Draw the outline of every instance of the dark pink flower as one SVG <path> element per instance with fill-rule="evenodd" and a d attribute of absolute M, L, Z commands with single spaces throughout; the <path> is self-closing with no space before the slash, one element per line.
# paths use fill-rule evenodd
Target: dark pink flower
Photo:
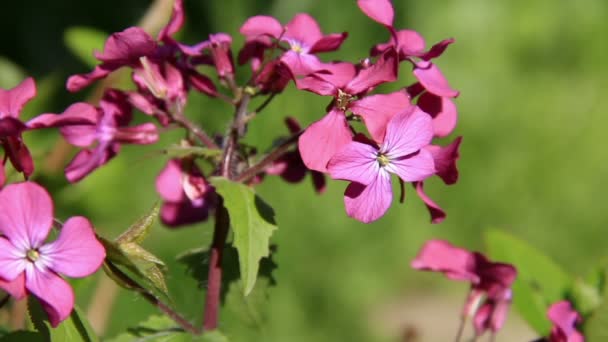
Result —
<path fill-rule="evenodd" d="M 173 227 L 190 224 L 206 220 L 208 217 L 215 193 L 213 188 L 206 180 L 198 168 L 191 160 L 187 160 L 171 159 L 156 179 L 156 188 L 158 192 L 163 200 L 160 216 L 163 223 L 168 226 Z"/>
<path fill-rule="evenodd" d="M 463 311 L 465 317 L 472 317 L 475 330 L 478 336 L 489 330 L 495 333 L 501 329 L 504 324 L 512 298 L 511 287 L 517 276 L 517 271 L 513 265 L 489 261 L 485 256 L 477 252 L 472 252 L 456 247 L 445 241 L 439 240 L 428 240 L 411 264 L 414 269 L 441 272 L 451 279 L 471 282 L 471 290 Z"/>
<path fill-rule="evenodd" d="M 53 202 L 46 190 L 35 183 L 26 182 L 9 185 L 0 192 L 0 231 L 3 235 L 0 240 L 0 286 L 19 298 L 30 292 L 40 300 L 44 309 L 48 314 L 51 325 L 55 327 L 70 315 L 74 304 L 74 293 L 69 284 L 61 278 L 60 274 L 72 277 L 85 277 L 95 272 L 101 265 L 105 257 L 105 250 L 96 238 L 91 224 L 85 217 L 71 217 L 65 223 L 57 239 L 49 244 L 45 241 L 52 227 L 53 217 Z"/>
<path fill-rule="evenodd" d="M 549 342 L 584 342 L 585 340 L 584 336 L 576 329 L 576 325 L 580 324 L 582 320 L 580 314 L 573 309 L 570 302 L 564 300 L 553 304 L 550 307 L 547 314 L 549 319 L 553 324 L 549 338 Z"/>
<path fill-rule="evenodd" d="M 354 65 L 349 63 L 335 63 L 330 69 L 332 74 L 322 73 L 316 73 L 296 81 L 298 88 L 322 95 L 334 97 L 333 104 L 325 117 L 309 126 L 299 139 L 299 150 L 305 164 L 308 168 L 321 172 L 327 172 L 327 163 L 332 156 L 351 140 L 352 135 L 344 113 L 348 110 L 361 115 L 373 137 L 380 143 L 384 134 L 384 128 L 392 116 L 408 107 L 409 101 L 406 94 L 401 92 L 385 95 L 374 95 L 367 97 L 362 96 L 378 85 L 396 80 L 397 76 L 397 60 L 394 52 L 389 51 L 385 54 L 374 64 L 358 71 Z"/>
<path fill-rule="evenodd" d="M 279 59 L 288 66 L 294 76 L 305 75 L 323 69 L 323 63 L 314 55 L 317 53 L 337 50 L 347 36 L 347 33 L 323 35 L 316 21 L 309 14 L 299 13 L 284 27 L 275 18 L 268 16 L 255 16 L 248 19 L 241 28 L 240 32 L 247 37 L 247 41 L 238 59 L 242 63 L 254 59 L 254 71 L 259 67 L 265 49 L 271 47 L 273 43 L 269 38 L 279 40 L 288 44 L 289 48 Z"/>
<path fill-rule="evenodd" d="M 434 161 L 431 153 L 424 149 L 430 142 L 432 138 L 431 118 L 416 107 L 411 108 L 398 114 L 388 123 L 384 140 L 379 147 L 369 144 L 354 141 L 350 143 L 332 157 L 328 164 L 328 170 L 332 178 L 353 181 L 346 189 L 344 199 L 348 215 L 361 221 L 367 223 L 377 220 L 387 211 L 392 201 L 391 173 L 396 174 L 402 181 L 409 182 L 421 181 L 435 173 Z"/>
<path fill-rule="evenodd" d="M 127 101 L 127 95 L 117 90 L 111 89 L 106 91 L 100 103 L 100 108 L 93 112 L 87 111 L 91 124 L 60 127 L 60 132 L 71 145 L 85 148 L 78 153 L 66 168 L 66 178 L 71 182 L 77 182 L 99 167 L 105 164 L 118 153 L 121 144 L 152 144 L 158 140 L 158 132 L 153 123 L 147 123 L 134 126 L 128 126 L 132 118 L 130 105 Z"/>
<path fill-rule="evenodd" d="M 21 111 L 26 103 L 36 96 L 36 87 L 33 78 L 27 78 L 14 88 L 8 90 L 0 89 L 0 143 L 3 147 L 6 155 L 15 169 L 19 172 L 23 172 L 26 177 L 30 176 L 34 169 L 34 165 L 31 155 L 22 138 L 21 134 L 27 127 L 19 118 Z"/>

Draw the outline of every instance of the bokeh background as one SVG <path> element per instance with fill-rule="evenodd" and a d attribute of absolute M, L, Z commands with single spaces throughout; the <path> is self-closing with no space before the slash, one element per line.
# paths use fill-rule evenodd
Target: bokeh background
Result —
<path fill-rule="evenodd" d="M 608 167 L 605 134 L 608 123 L 608 43 L 608 2 L 597 0 L 560 1 L 550 0 L 485 1 L 479 0 L 424 1 L 396 0 L 396 27 L 418 30 L 430 44 L 451 36 L 457 40 L 437 62 L 460 96 L 457 100 L 460 121 L 453 136 L 440 142 L 446 144 L 455 136 L 463 135 L 459 182 L 450 188 L 433 179 L 426 190 L 449 214 L 441 225 L 431 225 L 425 208 L 409 187 L 404 205 L 394 203 L 386 216 L 371 225 L 360 224 L 344 215 L 342 195 L 346 182 L 330 182 L 327 194 L 316 196 L 309 181 L 291 186 L 271 176 L 256 190 L 276 211 L 279 230 L 273 235 L 276 286 L 270 289 L 265 307 L 246 316 L 250 329 L 234 329 L 228 334 L 234 341 L 401 341 L 406 334 L 416 334 L 420 341 L 446 341 L 455 333 L 461 303 L 467 288 L 465 284 L 452 284 L 439 275 L 416 273 L 408 265 L 425 240 L 438 237 L 469 248 L 483 250 L 483 230 L 498 226 L 538 247 L 574 274 L 583 274 L 607 254 L 605 234 L 608 221 L 604 196 L 608 191 Z M 109 34 L 139 23 L 152 5 L 162 9 L 152 19 L 164 24 L 170 9 L 170 0 L 41 1 L 25 0 L 4 2 L 0 24 L 0 88 L 12 87 L 28 74 L 38 81 L 39 97 L 27 106 L 24 118 L 43 112 L 61 112 L 71 102 L 86 99 L 88 93 L 69 94 L 63 86 L 68 74 L 87 72 L 90 68 L 66 46 L 66 30 L 83 26 Z M 68 185 L 61 172 L 73 152 L 60 149 L 58 133 L 34 133 L 26 137 L 33 149 L 38 170 L 34 178 L 52 190 L 60 218 L 78 214 L 90 217 L 102 235 L 112 239 L 159 200 L 153 183 L 166 158 L 156 153 L 177 137 L 170 134 L 157 145 L 144 148 L 126 146 L 119 157 L 78 184 Z M 324 56 L 355 61 L 365 57 L 373 44 L 388 40 L 387 30 L 362 15 L 354 1 L 283 0 L 249 1 L 226 0 L 220 1 L 186 0 L 187 22 L 179 38 L 191 44 L 206 39 L 209 33 L 226 32 L 233 35 L 236 49 L 243 41 L 237 30 L 248 16 L 269 13 L 285 23 L 297 12 L 307 12 L 317 18 L 324 32 L 349 32 L 349 37 L 339 52 Z M 174 305 L 193 321 L 201 321 L 205 293 L 174 258 L 180 252 L 208 245 L 213 227 L 207 223 L 172 231 L 157 225 L 145 245 L 169 264 L 168 281 Z M 296 91 L 291 85 L 250 127 L 246 141 L 265 149 L 277 135 L 286 133 L 282 119 L 289 114 L 307 124 L 322 117 L 328 99 Z M 90 307 L 94 293 L 106 293 L 105 306 L 94 306 L 92 316 L 111 312 L 103 332 L 108 338 L 158 312 L 134 293 L 113 289 L 106 284 L 99 288 L 99 277 L 74 282 L 82 309 Z M 229 108 L 193 93 L 186 113 L 212 131 L 223 132 L 232 114 Z M 501 341 L 532 339 L 535 335 L 512 315 Z M 399 83 L 383 90 L 394 89 L 412 82 L 412 75 L 404 68 Z M 219 327 L 230 330 L 230 312 Z"/>

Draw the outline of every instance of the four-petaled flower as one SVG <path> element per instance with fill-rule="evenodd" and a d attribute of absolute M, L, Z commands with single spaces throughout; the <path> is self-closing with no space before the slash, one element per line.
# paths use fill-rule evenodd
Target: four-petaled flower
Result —
<path fill-rule="evenodd" d="M 53 224 L 53 202 L 46 190 L 34 183 L 26 182 L 8 185 L 0 193 L 0 276 L 0 286 L 17 298 L 23 298 L 28 292 L 35 295 L 41 302 L 44 309 L 48 313 L 50 323 L 54 327 L 69 316 L 74 306 L 74 293 L 69 284 L 61 278 L 60 274 L 72 277 L 85 277 L 95 272 L 101 265 L 105 257 L 105 250 L 96 237 L 91 223 L 84 217 L 71 217 L 65 222 L 57 239 L 49 243 L 45 242 Z"/>
<path fill-rule="evenodd" d="M 332 178 L 353 181 L 346 189 L 344 199 L 348 215 L 361 221 L 367 223 L 377 220 L 387 211 L 392 201 L 391 173 L 398 175 L 401 180 L 407 182 L 422 181 L 436 172 L 432 154 L 423 148 L 430 144 L 433 134 L 430 116 L 413 106 L 393 117 L 388 124 L 384 140 L 380 147 L 356 141 L 352 141 L 330 159 L 328 169 Z"/>

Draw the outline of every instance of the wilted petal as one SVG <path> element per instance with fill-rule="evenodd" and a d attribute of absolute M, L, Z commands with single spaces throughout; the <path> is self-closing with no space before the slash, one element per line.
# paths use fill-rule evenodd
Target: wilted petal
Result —
<path fill-rule="evenodd" d="M 459 158 L 459 147 L 463 137 L 458 137 L 449 145 L 444 147 L 433 145 L 429 145 L 423 149 L 430 152 L 433 156 L 437 175 L 443 180 L 446 185 L 448 185 L 456 183 L 458 179 L 458 171 L 456 163 Z"/>
<path fill-rule="evenodd" d="M 28 262 L 26 259 L 26 250 L 21 247 L 17 248 L 12 242 L 3 237 L 0 237 L 0 279 L 2 279 L 10 282 L 16 280 L 25 269 Z"/>
<path fill-rule="evenodd" d="M 94 232 L 92 225 L 89 220 L 83 217 L 72 217 L 64 223 L 57 240 L 43 246 L 39 250 L 40 254 L 48 261 L 48 267 L 58 273 L 66 275 L 70 277 L 85 277 L 95 272 L 101 265 L 105 257 L 105 249 L 97 239 Z"/>
<path fill-rule="evenodd" d="M 326 189 L 326 181 L 325 176 L 323 173 L 312 170 L 311 173 L 313 185 L 317 193 L 320 194 L 324 193 Z"/>
<path fill-rule="evenodd" d="M 341 110 L 333 109 L 320 120 L 310 125 L 300 137 L 298 145 L 301 157 L 304 163 L 309 169 L 316 170 L 320 172 L 327 172 L 327 163 L 333 155 L 352 140 L 352 133 L 350 130 L 344 114 Z"/>
<path fill-rule="evenodd" d="M 208 218 L 209 210 L 209 205 L 207 200 L 201 200 L 194 202 L 189 201 L 179 202 L 169 202 L 163 203 L 160 213 L 161 220 L 166 226 L 175 227 L 191 224 L 205 220 Z"/>
<path fill-rule="evenodd" d="M 97 121 L 98 113 L 97 109 L 93 106 L 87 103 L 79 102 L 69 106 L 63 113 L 59 114 L 48 113 L 42 114 L 30 120 L 26 123 L 27 127 L 31 129 L 63 126 L 70 125 L 95 125 Z"/>
<path fill-rule="evenodd" d="M 381 170 L 377 175 L 377 179 L 368 185 L 364 185 L 354 182 L 349 184 L 345 191 L 344 199 L 347 215 L 365 223 L 369 223 L 378 219 L 384 215 L 390 206 L 392 201 L 392 189 L 391 185 L 390 174 Z"/>
<path fill-rule="evenodd" d="M 52 225 L 53 215 L 53 203 L 51 197 L 45 189 L 36 183 L 30 182 L 25 182 L 21 183 L 17 183 L 6 186 L 0 193 L 0 232 L 6 235 L 13 245 L 19 250 L 23 251 L 33 248 L 39 247 L 44 241 L 48 235 Z"/>
<path fill-rule="evenodd" d="M 440 223 L 446 218 L 446 214 L 444 210 L 429 197 L 424 191 L 424 186 L 423 182 L 416 182 L 414 184 L 417 194 L 422 200 L 429 212 L 431 217 L 431 223 L 436 224 Z"/>
<path fill-rule="evenodd" d="M 411 263 L 411 267 L 418 270 L 442 272 L 447 277 L 454 280 L 465 280 L 473 282 L 479 281 L 479 277 L 475 273 L 475 264 L 473 254 L 467 250 L 456 247 L 446 241 L 440 240 L 429 240 L 424 245 L 416 257 Z"/>
<path fill-rule="evenodd" d="M 54 328 L 62 321 L 66 319 L 71 314 L 74 304 L 74 294 L 72 289 L 68 283 L 50 270 L 41 270 L 31 265 L 26 271 L 26 288 L 36 296 L 41 302 L 44 309 L 48 315 L 51 324 Z"/>
<path fill-rule="evenodd" d="M 300 13 L 295 15 L 291 21 L 286 26 L 286 31 L 283 38 L 290 39 L 294 39 L 304 44 L 308 47 L 312 46 L 323 36 L 318 24 L 310 15 L 304 13 Z"/>
<path fill-rule="evenodd" d="M 106 77 L 110 73 L 115 69 L 109 68 L 105 68 L 101 66 L 96 66 L 92 71 L 86 74 L 81 74 L 73 75 L 69 77 L 66 83 L 66 87 L 68 91 L 72 92 L 76 92 L 81 90 L 98 80 Z"/>
<path fill-rule="evenodd" d="M 27 127 L 19 119 L 12 117 L 5 117 L 0 119 L 0 138 L 4 138 L 10 136 L 17 136 L 21 134 Z"/>
<path fill-rule="evenodd" d="M 94 150 L 87 150 L 89 149 L 82 150 L 75 156 L 65 169 L 66 178 L 72 183 L 76 182 L 82 179 L 97 168 L 103 165 L 116 155 L 118 151 L 118 145 L 111 146 L 107 144 L 102 144 L 97 146 Z"/>
<path fill-rule="evenodd" d="M 9 117 L 18 118 L 19 114 L 26 103 L 36 96 L 36 86 L 33 78 L 29 77 L 22 81 L 20 84 L 13 88 L 8 90 L 0 89 L 0 118 Z"/>
<path fill-rule="evenodd" d="M 338 179 L 347 180 L 365 185 L 370 184 L 375 181 L 380 171 L 379 163 L 377 160 L 377 148 L 360 142 L 352 141 L 336 153 L 329 161 L 327 165 L 328 171 L 333 179 Z"/>
<path fill-rule="evenodd" d="M 26 296 L 25 281 L 25 273 L 21 273 L 19 276 L 12 281 L 6 281 L 0 278 L 0 289 L 2 289 L 18 300 L 23 298 Z"/>
<path fill-rule="evenodd" d="M 410 182 L 421 181 L 431 176 L 436 172 L 433 157 L 431 153 L 423 149 L 416 154 L 405 158 L 399 158 L 391 160 L 385 168 L 387 170 L 398 175 L 400 179 L 406 182 Z"/>
<path fill-rule="evenodd" d="M 386 152 L 389 159 L 395 159 L 406 156 L 419 150 L 423 147 L 428 145 L 431 141 L 433 136 L 432 121 L 431 117 L 416 106 L 412 106 L 406 110 L 394 116 L 388 124 L 385 137 L 381 149 L 382 152 Z"/>
<path fill-rule="evenodd" d="M 159 32 L 158 38 L 160 41 L 164 41 L 167 38 L 172 36 L 180 30 L 183 25 L 184 21 L 184 17 L 183 0 L 175 0 L 173 4 L 173 11 L 170 19 L 166 26 Z"/>
<path fill-rule="evenodd" d="M 210 96 L 217 96 L 217 89 L 212 80 L 206 76 L 199 73 L 195 71 L 190 71 L 187 78 L 189 82 L 194 88 L 200 92 Z"/>
<path fill-rule="evenodd" d="M 390 0 L 358 0 L 357 3 L 359 7 L 368 17 L 377 22 L 388 27 L 392 27 L 394 18 L 394 10 Z"/>
<path fill-rule="evenodd" d="M 441 97 L 457 97 L 460 93 L 450 87 L 446 79 L 435 64 L 428 62 L 419 62 L 413 72 L 415 76 L 427 91 Z"/>
<path fill-rule="evenodd" d="M 440 56 L 450 44 L 454 43 L 456 41 L 452 38 L 447 39 L 443 40 L 442 41 L 436 44 L 426 53 L 422 55 L 419 57 L 425 60 L 429 60 Z"/>
<path fill-rule="evenodd" d="M 261 35 L 267 35 L 277 39 L 281 35 L 283 28 L 279 21 L 274 18 L 270 16 L 258 15 L 260 16 L 255 16 L 248 19 L 246 21 L 240 28 L 239 32 L 244 35 L 249 39 L 254 38 Z"/>
<path fill-rule="evenodd" d="M 440 137 L 444 137 L 452 133 L 457 123 L 457 108 L 451 99 L 447 97 L 441 97 L 425 91 L 419 98 L 417 104 L 422 110 L 433 117 L 433 127 L 434 135 Z"/>
<path fill-rule="evenodd" d="M 151 123 L 147 123 L 139 125 L 126 127 L 120 127 L 117 131 L 114 137 L 114 141 L 116 142 L 132 144 L 152 144 L 158 141 L 159 136 L 157 129 L 155 125 Z"/>
<path fill-rule="evenodd" d="M 389 122 L 396 114 L 405 110 L 410 106 L 410 99 L 404 91 L 398 91 L 390 94 L 382 94 L 367 96 L 350 104 L 349 109 L 354 113 L 362 117 L 369 132 L 373 139 L 379 143 L 383 142 L 387 126 Z"/>
<path fill-rule="evenodd" d="M 327 35 L 316 41 L 309 51 L 310 54 L 333 51 L 337 50 L 348 36 L 347 31 L 342 33 L 335 33 Z"/>
<path fill-rule="evenodd" d="M 114 33 L 109 37 L 105 43 L 103 51 L 94 53 L 95 57 L 106 65 L 108 69 L 116 69 L 122 66 L 138 63 L 140 57 L 153 55 L 158 46 L 152 37 L 140 27 L 130 27 L 120 32 Z"/>
<path fill-rule="evenodd" d="M 28 177 L 33 173 L 34 169 L 34 165 L 33 160 L 28 148 L 24 143 L 22 137 L 19 135 L 14 135 L 6 137 L 1 142 L 4 148 L 6 154 L 14 168 L 19 172 L 23 172 L 26 177 Z"/>
<path fill-rule="evenodd" d="M 376 63 L 370 67 L 361 70 L 354 79 L 347 84 L 346 91 L 350 94 L 358 94 L 378 85 L 383 83 L 395 81 L 397 79 L 398 69 L 398 57 L 395 51 L 391 49 L 382 55 Z"/>

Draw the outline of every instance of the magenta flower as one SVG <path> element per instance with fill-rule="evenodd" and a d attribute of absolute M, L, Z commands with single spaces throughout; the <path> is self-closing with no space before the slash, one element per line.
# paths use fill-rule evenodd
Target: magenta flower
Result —
<path fill-rule="evenodd" d="M 27 178 L 34 170 L 34 165 L 31 155 L 22 138 L 21 133 L 26 129 L 26 125 L 19 120 L 19 116 L 25 104 L 31 100 L 36 94 L 36 87 L 33 78 L 27 78 L 14 88 L 8 90 L 0 89 L 0 143 L 3 147 L 6 155 L 15 169 L 19 172 L 23 172 Z M 4 160 L 0 162 L 2 171 L 0 171 L 0 187 L 4 182 Z"/>
<path fill-rule="evenodd" d="M 366 223 L 374 221 L 381 217 L 388 209 L 392 201 L 391 173 L 396 174 L 402 181 L 409 182 L 422 181 L 436 172 L 432 154 L 423 148 L 430 143 L 432 136 L 431 118 L 416 107 L 411 107 L 392 118 L 387 127 L 384 141 L 379 147 L 356 141 L 350 143 L 332 157 L 328 164 L 328 170 L 332 178 L 353 181 L 346 189 L 344 198 L 347 214 L 352 217 Z"/>
<path fill-rule="evenodd" d="M 467 318 L 473 317 L 473 324 L 478 337 L 488 330 L 497 333 L 504 325 L 512 297 L 511 287 L 517 275 L 515 267 L 510 264 L 491 262 L 483 255 L 477 252 L 472 252 L 456 247 L 445 241 L 439 240 L 428 240 L 411 264 L 414 269 L 441 272 L 451 279 L 469 281 L 471 285 L 471 290 L 463 311 L 463 316 Z"/>
<path fill-rule="evenodd" d="M 57 239 L 49 243 L 45 243 L 53 222 L 53 202 L 46 190 L 35 183 L 27 182 L 9 185 L 0 192 L 0 231 L 3 235 L 0 240 L 0 286 L 20 299 L 27 293 L 32 293 L 40 300 L 44 309 L 48 314 L 51 325 L 55 327 L 69 316 L 74 306 L 74 293 L 69 284 L 61 278 L 60 274 L 72 277 L 85 277 L 95 272 L 101 265 L 105 257 L 105 250 L 96 238 L 91 224 L 85 217 L 71 217 L 65 223 Z"/>
<path fill-rule="evenodd" d="M 289 48 L 279 59 L 288 66 L 294 76 L 305 75 L 323 69 L 323 63 L 316 57 L 315 53 L 334 51 L 338 49 L 347 36 L 347 33 L 323 35 L 316 21 L 308 14 L 301 13 L 296 15 L 284 28 L 278 20 L 269 16 L 255 16 L 248 19 L 241 28 L 240 32 L 247 37 L 247 42 L 240 54 L 239 61 L 243 63 L 250 59 L 254 60 L 253 69 L 257 70 L 263 57 L 264 50 L 273 44 L 269 38 L 279 40 L 288 44 Z"/>
<path fill-rule="evenodd" d="M 85 148 L 79 152 L 65 169 L 66 178 L 71 182 L 76 182 L 82 179 L 95 169 L 105 164 L 119 152 L 121 144 L 152 144 L 158 140 L 158 133 L 154 124 L 148 123 L 132 126 L 128 126 L 132 118 L 131 108 L 124 93 L 114 89 L 106 91 L 100 103 L 100 109 L 93 111 L 87 111 L 91 124 L 83 125 L 66 126 L 60 128 L 61 133 L 68 142 L 72 145 Z"/>
<path fill-rule="evenodd" d="M 581 323 L 582 318 L 579 313 L 574 310 L 569 302 L 564 300 L 553 304 L 550 307 L 547 314 L 549 319 L 553 324 L 550 334 L 548 342 L 584 342 L 585 338 L 580 332 L 576 330 L 576 325 Z"/>
<path fill-rule="evenodd" d="M 315 122 L 309 126 L 299 139 L 299 150 L 305 164 L 308 168 L 321 172 L 327 172 L 327 163 L 332 156 L 352 140 L 352 134 L 346 119 L 345 113 L 348 109 L 362 116 L 374 140 L 381 142 L 384 135 L 384 128 L 392 116 L 409 106 L 409 100 L 404 92 L 400 92 L 384 95 L 363 96 L 379 84 L 396 81 L 398 64 L 395 53 L 390 51 L 380 57 L 376 63 L 358 71 L 352 63 L 334 63 L 330 69 L 332 73 L 316 73 L 296 81 L 298 88 L 326 96 L 333 96 L 334 100 L 329 112 L 320 120 Z"/>
<path fill-rule="evenodd" d="M 206 180 L 198 168 L 191 160 L 187 160 L 171 159 L 156 179 L 156 188 L 163 201 L 160 214 L 161 219 L 164 224 L 171 227 L 176 227 L 206 220 L 213 203 L 215 192 L 213 188 Z"/>

